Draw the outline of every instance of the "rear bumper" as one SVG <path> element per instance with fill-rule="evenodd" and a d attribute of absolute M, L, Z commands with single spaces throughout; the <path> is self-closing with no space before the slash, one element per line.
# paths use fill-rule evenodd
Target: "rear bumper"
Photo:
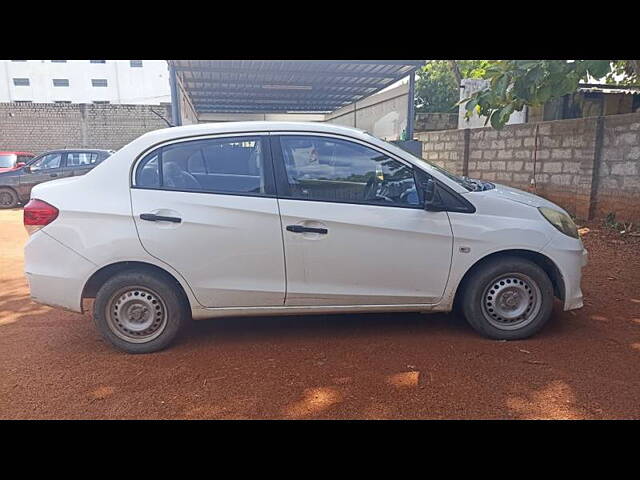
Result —
<path fill-rule="evenodd" d="M 96 268 L 94 264 L 48 235 L 44 231 L 40 231 L 31 236 L 25 247 L 25 272 L 29 285 L 31 298 L 36 302 L 57 307 L 61 307 L 76 312 L 82 312 L 81 299 L 85 281 Z"/>

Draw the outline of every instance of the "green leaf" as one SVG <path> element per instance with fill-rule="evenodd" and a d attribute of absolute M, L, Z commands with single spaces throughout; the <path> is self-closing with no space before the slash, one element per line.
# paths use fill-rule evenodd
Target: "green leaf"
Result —
<path fill-rule="evenodd" d="M 606 60 L 602 61 L 603 60 L 597 61 L 587 61 L 587 69 L 590 75 L 596 79 L 600 79 L 609 73 L 611 69 L 610 62 Z"/>

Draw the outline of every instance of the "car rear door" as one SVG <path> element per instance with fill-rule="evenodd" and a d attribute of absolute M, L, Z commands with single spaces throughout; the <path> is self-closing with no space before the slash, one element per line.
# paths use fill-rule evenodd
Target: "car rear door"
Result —
<path fill-rule="evenodd" d="M 97 152 L 79 151 L 75 151 L 73 152 L 66 152 L 66 160 L 64 170 L 64 176 L 77 176 L 85 174 L 93 168 L 97 163 L 99 159 L 99 155 Z"/>
<path fill-rule="evenodd" d="M 273 177 L 268 137 L 258 134 L 177 141 L 157 148 L 142 158 L 136 168 L 131 190 L 132 210 L 141 243 L 148 253 L 170 265 L 186 279 L 199 302 L 206 307 L 240 307 L 283 306 L 285 290 L 284 257 L 280 221 Z"/>
<path fill-rule="evenodd" d="M 447 282 L 451 260 L 453 239 L 447 212 L 426 212 L 422 207 L 411 165 L 392 158 L 386 153 L 360 142 L 329 136 L 291 133 L 272 137 L 272 144 L 285 248 L 287 283 L 286 305 L 385 305 L 437 303 L 442 296 Z"/>

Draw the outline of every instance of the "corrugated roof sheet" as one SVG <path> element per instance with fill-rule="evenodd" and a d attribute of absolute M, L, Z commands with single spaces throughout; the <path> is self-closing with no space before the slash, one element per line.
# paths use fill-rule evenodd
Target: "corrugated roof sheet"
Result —
<path fill-rule="evenodd" d="M 370 60 L 337 61 L 319 60 L 169 60 L 170 65 L 175 68 L 182 84 L 198 113 L 243 112 L 249 113 L 280 112 L 330 112 L 364 98 L 386 87 L 413 72 L 423 62 L 407 60 L 374 61 Z"/>
<path fill-rule="evenodd" d="M 578 91 L 582 92 L 591 93 L 621 94 L 625 94 L 640 95 L 640 87 L 628 86 L 623 86 L 603 84 L 580 84 Z"/>

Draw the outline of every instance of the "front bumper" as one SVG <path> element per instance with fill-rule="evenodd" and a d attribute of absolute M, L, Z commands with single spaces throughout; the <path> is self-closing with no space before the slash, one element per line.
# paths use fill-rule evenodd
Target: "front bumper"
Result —
<path fill-rule="evenodd" d="M 564 286 L 564 310 L 571 310 L 583 307 L 583 294 L 581 288 L 582 268 L 587 265 L 588 259 L 588 252 L 583 246 L 580 240 L 573 239 L 563 234 L 558 233 L 546 247 L 541 252 L 553 261 L 560 272 Z"/>

